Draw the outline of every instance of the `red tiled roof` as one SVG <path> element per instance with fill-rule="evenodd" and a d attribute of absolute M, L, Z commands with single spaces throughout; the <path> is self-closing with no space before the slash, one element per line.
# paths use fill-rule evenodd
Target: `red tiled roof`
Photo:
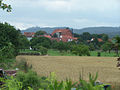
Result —
<path fill-rule="evenodd" d="M 49 35 L 44 35 L 44 37 L 51 38 L 51 36 Z"/>
<path fill-rule="evenodd" d="M 61 38 L 52 38 L 52 40 L 62 41 L 65 42 L 69 42 L 67 41 L 71 39 L 72 40 L 77 40 L 77 38 L 74 38 L 72 34 L 71 30 L 67 29 L 55 29 L 57 30 L 53 31 L 52 35 L 51 33 L 52 37 L 55 33 L 59 32 L 57 33 L 61 32 Z"/>
<path fill-rule="evenodd" d="M 62 35 L 67 35 L 72 36 L 72 32 L 68 29 L 56 29 L 56 31 L 55 29 L 51 35 L 53 36 L 55 33 L 60 32 L 61 32 Z"/>
<path fill-rule="evenodd" d="M 100 42 L 104 41 L 100 38 L 98 38 L 98 41 Z"/>
<path fill-rule="evenodd" d="M 33 32 L 24 32 L 24 35 L 27 37 L 33 37 L 35 33 Z"/>

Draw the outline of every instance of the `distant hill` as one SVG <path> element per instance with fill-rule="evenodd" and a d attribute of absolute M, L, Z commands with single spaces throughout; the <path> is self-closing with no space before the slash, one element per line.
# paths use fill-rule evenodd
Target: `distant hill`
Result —
<path fill-rule="evenodd" d="M 35 32 L 40 30 L 45 31 L 48 33 L 52 33 L 55 29 L 59 29 L 68 28 L 66 27 L 52 27 L 54 28 L 48 27 L 43 28 L 39 27 L 33 27 L 29 28 L 25 30 L 20 31 L 23 33 L 26 32 Z"/>
<path fill-rule="evenodd" d="M 77 29 L 73 29 L 74 34 L 75 33 L 82 34 L 84 32 L 88 32 L 92 34 L 100 34 L 104 33 L 109 35 L 109 37 L 113 37 L 117 35 L 120 35 L 120 27 L 87 27 L 89 28 Z M 47 27 L 43 28 L 37 27 L 33 27 L 29 28 L 25 30 L 20 31 L 23 33 L 26 32 L 35 32 L 39 30 L 42 30 L 47 32 L 48 33 L 52 33 L 55 29 L 59 29 L 68 28 L 66 27 L 52 27 L 54 28 Z"/>

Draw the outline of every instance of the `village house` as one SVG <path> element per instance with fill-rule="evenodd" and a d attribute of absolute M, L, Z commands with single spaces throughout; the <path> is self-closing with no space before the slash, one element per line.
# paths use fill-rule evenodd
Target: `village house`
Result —
<path fill-rule="evenodd" d="M 35 33 L 33 32 L 24 32 L 24 34 L 27 38 L 29 40 L 33 39 L 32 38 L 32 36 L 33 38 Z"/>
<path fill-rule="evenodd" d="M 73 32 L 69 29 L 56 29 L 56 31 L 55 29 L 51 35 L 52 36 L 52 40 L 63 41 L 63 42 L 67 42 L 75 40 L 77 40 L 77 38 L 73 37 Z"/>
<path fill-rule="evenodd" d="M 40 37 L 46 37 L 52 40 L 55 40 L 59 42 L 59 41 L 68 42 L 75 40 L 75 41 L 78 39 L 73 36 L 73 32 L 69 29 L 57 29 L 53 31 L 51 35 L 46 34 L 44 35 L 40 35 Z M 35 33 L 33 32 L 24 32 L 24 34 L 28 39 L 28 40 L 32 39 L 32 36 L 33 38 Z"/>

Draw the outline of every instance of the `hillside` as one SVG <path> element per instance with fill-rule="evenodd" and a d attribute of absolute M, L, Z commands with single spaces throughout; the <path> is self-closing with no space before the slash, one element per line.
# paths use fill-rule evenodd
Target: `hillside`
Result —
<path fill-rule="evenodd" d="M 84 32 L 88 32 L 92 34 L 100 34 L 104 33 L 109 35 L 109 37 L 113 37 L 117 35 L 120 35 L 120 27 L 87 27 L 89 28 L 77 29 L 73 29 L 74 34 L 75 33 L 82 34 Z M 48 32 L 46 33 L 51 33 L 56 29 L 61 28 L 59 29 L 64 28 L 68 28 L 66 27 L 52 27 L 54 28 L 47 27 L 43 28 L 37 27 L 33 27 L 29 28 L 25 30 L 20 31 L 23 33 L 26 32 L 35 32 L 39 30 L 42 30 Z"/>

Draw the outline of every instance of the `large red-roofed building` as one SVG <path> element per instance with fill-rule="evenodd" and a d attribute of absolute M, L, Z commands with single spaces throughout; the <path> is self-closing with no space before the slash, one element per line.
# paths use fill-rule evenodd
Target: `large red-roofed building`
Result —
<path fill-rule="evenodd" d="M 38 36 L 41 37 L 46 37 L 52 39 L 50 40 L 55 40 L 59 42 L 60 41 L 67 42 L 75 40 L 77 40 L 77 38 L 73 37 L 73 34 L 71 30 L 69 29 L 57 29 L 53 31 L 51 35 L 46 35 L 48 34 Z M 32 32 L 24 32 L 24 34 L 29 40 L 33 38 L 31 37 L 34 37 L 34 34 L 36 33 Z"/>
<path fill-rule="evenodd" d="M 77 38 L 74 38 L 73 35 L 72 31 L 69 29 L 56 29 L 56 31 L 55 29 L 51 35 L 53 37 L 52 40 L 63 41 L 63 42 L 67 42 L 75 40 L 77 40 Z"/>

